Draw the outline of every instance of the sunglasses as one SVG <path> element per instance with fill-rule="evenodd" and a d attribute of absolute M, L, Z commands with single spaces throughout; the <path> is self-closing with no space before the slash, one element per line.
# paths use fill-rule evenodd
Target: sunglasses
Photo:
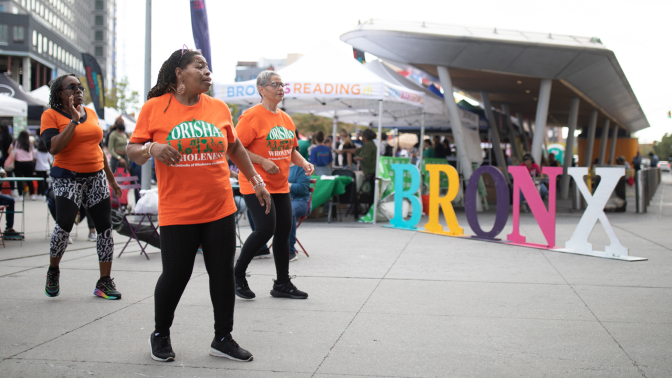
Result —
<path fill-rule="evenodd" d="M 84 86 L 80 85 L 71 85 L 71 86 L 61 89 L 64 90 L 68 90 L 74 92 L 75 92 L 78 90 L 80 90 L 82 92 L 84 92 L 86 88 Z"/>

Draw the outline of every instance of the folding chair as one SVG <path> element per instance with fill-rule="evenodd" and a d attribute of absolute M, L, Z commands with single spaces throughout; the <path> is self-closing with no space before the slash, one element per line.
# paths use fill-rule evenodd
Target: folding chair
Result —
<path fill-rule="evenodd" d="M 159 238 L 159 234 L 157 228 L 154 224 L 152 218 L 157 214 L 141 213 L 131 213 L 127 214 L 123 212 L 119 211 L 119 213 L 123 214 L 123 222 L 125 222 L 131 231 L 131 236 L 120 253 L 118 257 L 121 257 L 125 249 L 132 240 L 135 239 L 141 248 L 141 252 L 149 261 L 149 258 L 145 250 L 149 242 L 146 242 L 144 247 L 136 234 L 145 220 L 148 220 L 152 228 L 152 236 L 156 235 Z M 142 188 L 136 176 L 124 177 L 115 176 L 115 180 L 119 185 L 122 190 L 138 189 Z M 134 228 L 128 220 L 127 216 L 141 217 L 140 220 Z M 112 202 L 117 204 L 117 208 L 121 209 L 121 201 L 113 192 L 112 197 Z M 131 182 L 131 184 L 122 184 L 126 182 Z"/>
<path fill-rule="evenodd" d="M 302 223 L 307 217 L 310 213 L 312 198 L 314 190 L 314 187 L 317 181 L 316 179 L 310 179 L 310 190 L 309 188 L 310 194 L 308 204 L 308 206 L 309 212 L 305 215 L 296 219 L 297 223 L 296 227 L 297 231 L 299 227 Z M 296 241 L 299 245 L 303 251 L 306 256 L 309 257 L 309 255 L 299 240 L 298 236 L 297 235 Z"/>
<path fill-rule="evenodd" d="M 2 220 L 2 215 L 5 214 L 5 213 L 7 206 L 3 206 L 0 206 L 0 225 Z M 6 247 L 4 241 L 4 232 L 3 234 L 0 228 L 0 239 L 2 243 L 3 247 Z"/>

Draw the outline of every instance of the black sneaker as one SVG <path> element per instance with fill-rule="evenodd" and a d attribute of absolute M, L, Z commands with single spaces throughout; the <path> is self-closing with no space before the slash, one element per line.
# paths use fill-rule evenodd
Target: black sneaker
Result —
<path fill-rule="evenodd" d="M 245 276 L 240 277 L 236 275 L 235 279 L 236 287 L 236 295 L 241 298 L 246 299 L 252 299 L 256 297 L 255 293 L 250 290 L 248 283 Z"/>
<path fill-rule="evenodd" d="M 269 249 L 265 245 L 265 248 L 260 249 L 253 258 L 253 260 L 256 259 L 267 259 L 271 257 L 271 254 Z"/>
<path fill-rule="evenodd" d="M 210 355 L 218 357 L 222 357 L 237 361 L 249 362 L 253 360 L 253 355 L 248 351 L 240 347 L 235 341 L 230 334 L 220 340 L 214 339 L 211 345 Z"/>
<path fill-rule="evenodd" d="M 94 295 L 101 297 L 106 299 L 115 300 L 121 299 L 121 293 L 115 289 L 116 287 L 112 278 L 108 278 L 106 279 L 99 279 L 97 283 L 94 291 Z"/>
<path fill-rule="evenodd" d="M 290 278 L 284 283 L 278 284 L 277 281 L 274 283 L 273 288 L 270 293 L 273 297 L 280 298 L 303 299 L 308 299 L 308 294 L 302 291 L 298 290 L 294 284 L 292 284 Z"/>
<path fill-rule="evenodd" d="M 152 359 L 163 362 L 174 361 L 175 359 L 175 354 L 172 349 L 170 338 L 170 336 L 162 336 L 164 337 L 157 336 L 153 333 L 149 337 L 150 353 Z"/>
<path fill-rule="evenodd" d="M 291 262 L 296 261 L 298 260 L 297 253 L 295 252 L 290 252 L 289 257 L 289 261 Z"/>
<path fill-rule="evenodd" d="M 59 281 L 60 273 L 56 272 L 48 271 L 46 277 L 45 294 L 49 297 L 57 297 L 60 293 L 60 288 Z"/>

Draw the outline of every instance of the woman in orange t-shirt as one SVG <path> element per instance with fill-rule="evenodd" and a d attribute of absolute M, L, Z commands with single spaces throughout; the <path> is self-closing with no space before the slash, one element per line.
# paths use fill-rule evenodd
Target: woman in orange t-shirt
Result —
<path fill-rule="evenodd" d="M 82 205 L 88 210 L 97 231 L 97 250 L 101 275 L 93 294 L 106 299 L 121 299 L 121 294 L 117 291 L 113 280 L 110 276 L 114 247 L 114 242 L 112 237 L 110 185 L 117 196 L 121 196 L 121 190 L 115 180 L 100 145 L 103 135 L 95 112 L 82 106 L 84 88 L 73 73 L 57 77 L 50 85 L 49 108 L 42 114 L 40 137 L 54 158 L 53 166 L 49 173 L 53 178 L 53 191 L 55 196 L 56 214 L 56 222 L 50 244 L 50 266 L 48 270 L 45 290 L 46 296 L 53 297 L 60 295 L 60 275 L 59 264 L 69 241 L 69 236 L 78 212 Z"/>
<path fill-rule="evenodd" d="M 244 173 L 240 174 L 240 189 L 255 226 L 255 230 L 249 235 L 242 248 L 241 253 L 235 267 L 236 293 L 240 298 L 251 299 L 255 297 L 246 280 L 246 269 L 253 258 L 272 236 L 273 238 L 273 251 L 277 277 L 271 291 L 271 296 L 298 299 L 304 299 L 308 297 L 306 293 L 297 289 L 292 283 L 289 276 L 289 238 L 292 225 L 292 207 L 288 181 L 290 161 L 303 168 L 309 177 L 314 171 L 314 166 L 305 160 L 298 150 L 295 126 L 291 117 L 277 107 L 283 98 L 285 85 L 275 71 L 263 71 L 257 78 L 257 87 L 262 99 L 261 103 L 247 110 L 240 116 L 236 131 L 252 162 L 263 179 L 272 198 L 271 213 L 264 213 L 262 207 L 255 202 L 252 187 L 247 181 L 249 177 Z"/>
<path fill-rule="evenodd" d="M 140 112 L 137 124 L 127 148 L 128 157 L 141 166 L 152 156 L 157 160 L 156 169 L 159 198 L 159 215 L 162 265 L 163 270 L 155 289 L 155 328 L 149 339 L 151 357 L 158 361 L 171 361 L 175 359 L 170 340 L 170 329 L 178 302 L 191 276 L 197 250 L 201 245 L 210 283 L 210 293 L 215 319 L 215 337 L 211 344 L 210 355 L 241 361 L 252 361 L 252 354 L 239 346 L 232 337 L 235 289 L 232 267 L 236 250 L 235 217 L 236 207 L 230 182 L 226 154 L 248 177 L 254 177 L 256 173 L 234 130 L 230 112 L 226 104 L 205 94 L 211 87 L 210 71 L 200 51 L 176 50 L 163 64 L 157 80 Z M 258 180 L 252 189 L 258 205 L 270 211 L 271 200 L 262 180 Z"/>

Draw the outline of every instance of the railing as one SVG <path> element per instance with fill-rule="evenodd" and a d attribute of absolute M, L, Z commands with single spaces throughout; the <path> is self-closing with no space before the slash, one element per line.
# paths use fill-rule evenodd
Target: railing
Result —
<path fill-rule="evenodd" d="M 636 209 L 637 213 L 645 213 L 650 202 L 656 191 L 661 180 L 661 169 L 656 167 L 657 168 L 644 168 L 636 172 L 635 177 L 636 201 Z"/>

